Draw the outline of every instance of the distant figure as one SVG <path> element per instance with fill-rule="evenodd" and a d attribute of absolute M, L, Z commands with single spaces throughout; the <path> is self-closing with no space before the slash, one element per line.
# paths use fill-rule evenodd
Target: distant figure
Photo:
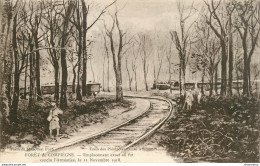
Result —
<path fill-rule="evenodd" d="M 185 101 L 187 105 L 187 109 L 190 110 L 191 110 L 193 99 L 194 101 L 193 95 L 191 91 L 191 90 L 190 88 L 186 95 L 186 101 Z"/>
<path fill-rule="evenodd" d="M 53 103 L 51 104 L 53 108 L 50 110 L 49 115 L 47 119 L 50 123 L 49 126 L 50 135 L 51 139 L 53 137 L 52 132 L 52 131 L 56 129 L 57 133 L 57 135 L 58 137 L 60 128 L 58 115 L 61 114 L 63 114 L 63 111 L 56 106 L 56 103 Z"/>
<path fill-rule="evenodd" d="M 202 94 L 200 90 L 198 92 L 198 97 L 197 95 L 198 100 L 198 104 L 202 103 L 201 102 Z"/>

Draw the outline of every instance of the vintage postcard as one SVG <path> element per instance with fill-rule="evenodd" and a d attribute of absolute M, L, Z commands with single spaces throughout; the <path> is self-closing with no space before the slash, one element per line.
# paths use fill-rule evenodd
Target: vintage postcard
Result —
<path fill-rule="evenodd" d="M 244 163 L 251 164 L 260 162 L 260 137 L 260 57 L 260 0 L 254 0 L 53 0 L 0 0 L 0 163 L 157 163 Z"/>

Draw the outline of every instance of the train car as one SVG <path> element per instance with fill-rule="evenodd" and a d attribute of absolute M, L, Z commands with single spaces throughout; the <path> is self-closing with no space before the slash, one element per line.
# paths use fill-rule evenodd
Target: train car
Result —
<path fill-rule="evenodd" d="M 168 90 L 170 87 L 170 85 L 165 83 L 158 83 L 160 84 L 156 84 L 156 88 L 160 90 Z"/>
<path fill-rule="evenodd" d="M 90 97 L 92 95 L 95 96 L 99 93 L 101 88 L 101 84 L 99 83 L 87 83 L 86 87 L 87 93 Z"/>
<path fill-rule="evenodd" d="M 254 80 L 252 83 L 252 91 L 254 95 L 258 98 L 260 98 L 260 80 Z"/>
<path fill-rule="evenodd" d="M 179 90 L 180 86 L 180 85 L 178 81 L 171 81 L 170 84 L 170 88 L 173 90 Z"/>
<path fill-rule="evenodd" d="M 205 91 L 209 91 L 210 89 L 210 83 L 203 82 L 205 83 L 200 82 L 198 83 L 197 84 L 197 88 L 201 89 L 203 86 L 203 88 Z"/>
<path fill-rule="evenodd" d="M 196 83 L 185 83 L 184 86 L 186 90 L 191 89 L 191 90 L 195 90 L 197 88 L 196 84 L 197 85 Z"/>
<path fill-rule="evenodd" d="M 236 90 L 238 89 L 241 90 L 243 89 L 243 80 L 235 80 L 237 81 L 232 81 L 232 88 Z"/>
<path fill-rule="evenodd" d="M 41 86 L 41 88 L 42 94 L 54 94 L 55 90 L 55 85 L 45 85 Z"/>

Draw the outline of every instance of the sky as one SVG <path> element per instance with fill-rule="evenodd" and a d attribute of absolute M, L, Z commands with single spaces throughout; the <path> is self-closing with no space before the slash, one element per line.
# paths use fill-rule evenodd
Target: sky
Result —
<path fill-rule="evenodd" d="M 119 12 L 119 20 L 123 26 L 122 28 L 126 28 L 127 29 L 131 28 L 135 31 L 146 31 L 176 29 L 178 26 L 178 20 L 179 16 L 176 4 L 176 0 L 117 0 L 117 5 L 118 9 L 122 9 Z M 193 2 L 195 6 L 199 6 L 197 5 L 203 1 L 201 0 L 197 0 L 194 3 L 193 0 L 182 0 L 188 8 Z M 110 0 L 96 0 L 95 3 L 99 3 L 101 7 L 114 1 Z M 114 7 L 110 7 L 108 11 L 113 14 Z"/>

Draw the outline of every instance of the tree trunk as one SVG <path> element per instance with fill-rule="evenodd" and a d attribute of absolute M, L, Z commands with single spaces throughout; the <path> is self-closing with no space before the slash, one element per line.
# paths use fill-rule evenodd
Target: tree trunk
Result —
<path fill-rule="evenodd" d="M 243 78 L 243 95 L 248 96 L 249 96 L 248 87 L 248 65 L 247 58 L 248 60 L 247 53 L 247 45 L 246 36 L 247 36 L 246 34 L 242 40 L 242 44 L 244 53 L 244 63 Z"/>
<path fill-rule="evenodd" d="M 232 22 L 231 15 L 229 17 L 229 85 L 228 83 L 229 87 L 229 95 L 232 96 L 232 83 L 233 75 L 232 77 L 233 67 L 233 43 L 232 28 L 232 24 L 231 26 Z"/>
<path fill-rule="evenodd" d="M 7 24 L 7 29 L 5 37 L 4 45 L 3 62 L 3 68 L 0 69 L 3 69 L 3 72 L 1 72 L 1 74 L 2 79 L 0 79 L 1 83 L 1 89 L 4 85 L 5 87 L 5 92 L 4 96 L 6 96 L 8 100 L 8 108 L 9 108 L 11 100 L 11 94 L 10 96 L 11 88 L 11 73 L 10 73 L 12 70 L 11 64 L 12 62 L 12 56 L 9 56 L 8 58 L 8 54 L 11 55 L 12 55 L 10 51 L 11 49 L 10 43 L 10 39 L 9 37 L 11 32 L 10 31 L 11 27 L 11 23 L 12 17 L 8 17 L 6 18 Z M 12 11 L 6 11 L 4 8 L 3 12 L 4 11 L 7 13 Z M 4 28 L 5 27 L 0 27 L 3 28 L 2 30 L 4 33 Z M 3 73 L 3 76 L 2 74 Z"/>
<path fill-rule="evenodd" d="M 107 72 L 107 88 L 108 92 L 110 92 L 109 85 L 109 75 L 110 77 L 109 72 L 109 68 L 110 62 L 108 54 L 107 57 L 108 61 Z"/>
<path fill-rule="evenodd" d="M 40 76 L 40 55 L 39 50 L 37 50 L 36 53 L 36 64 L 35 69 L 36 85 L 36 91 L 38 92 L 36 92 L 39 96 L 37 96 L 37 100 L 41 100 L 41 97 L 38 97 L 41 96 L 41 91 Z M 37 31 L 35 35 L 34 33 L 34 39 L 35 49 L 37 49 L 39 48 L 38 33 Z"/>
<path fill-rule="evenodd" d="M 169 77 L 170 91 L 171 95 L 172 93 L 172 89 L 171 76 L 171 57 L 168 58 L 169 68 L 168 66 Z"/>
<path fill-rule="evenodd" d="M 23 98 L 26 99 L 27 95 L 27 76 L 28 62 L 28 57 L 30 56 L 25 57 L 27 58 L 26 61 L 25 71 L 24 78 L 24 94 Z"/>
<path fill-rule="evenodd" d="M 78 71 L 77 76 L 78 74 L 76 93 L 76 100 L 77 100 L 81 101 L 82 99 L 82 88 L 81 83 L 82 85 L 82 80 L 83 74 L 81 72 L 82 56 L 82 45 L 83 47 L 82 41 L 83 37 L 82 30 L 80 26 L 80 17 L 79 0 L 78 3 L 78 9 L 76 10 L 77 18 L 78 27 L 77 28 L 79 37 L 78 35 Z M 84 60 L 84 57 L 83 58 Z"/>
<path fill-rule="evenodd" d="M 93 69 L 92 60 L 90 58 L 90 62 L 89 60 L 90 64 L 91 70 L 93 78 L 93 82 L 97 81 L 95 79 L 95 74 Z"/>
<path fill-rule="evenodd" d="M 132 85 L 132 80 L 128 66 L 128 62 L 127 57 L 125 63 L 126 61 L 126 67 L 128 78 L 129 86 L 129 90 L 132 91 L 131 85 L 132 87 L 131 83 Z"/>
<path fill-rule="evenodd" d="M 137 83 L 137 77 L 136 68 L 135 70 L 135 74 L 134 72 L 135 78 L 135 90 L 137 91 L 138 90 Z"/>
<path fill-rule="evenodd" d="M 203 69 L 202 80 L 201 92 L 204 96 L 204 84 L 205 70 L 205 66 Z"/>
<path fill-rule="evenodd" d="M 62 77 L 61 93 L 60 102 L 60 108 L 64 108 L 67 107 L 67 98 L 66 94 L 67 90 L 67 76 L 68 74 L 67 69 L 66 54 L 66 50 L 62 49 L 61 52 L 61 61 Z M 62 47 L 66 46 L 64 45 L 66 44 L 62 44 Z"/>
<path fill-rule="evenodd" d="M 87 78 L 87 55 L 86 51 L 87 51 L 85 47 L 84 49 L 84 45 L 86 45 L 86 38 L 85 41 L 83 37 L 83 66 L 82 81 L 82 96 L 86 96 L 87 94 L 86 88 Z"/>
<path fill-rule="evenodd" d="M 59 100 L 59 66 L 58 61 L 54 61 L 53 64 L 54 62 L 54 66 L 55 76 L 54 74 L 55 80 L 55 91 L 54 98 L 57 104 Z"/>
<path fill-rule="evenodd" d="M 76 96 L 76 100 L 82 101 L 80 100 L 82 100 L 81 89 L 81 84 L 80 86 L 81 82 L 81 78 L 80 80 L 81 74 L 81 51 L 79 51 L 78 58 L 78 66 L 77 81 Z M 81 50 L 81 47 L 79 47 L 79 50 Z"/>
<path fill-rule="evenodd" d="M 73 79 L 72 88 L 72 92 L 74 95 L 76 91 L 75 88 L 75 84 L 77 75 L 76 74 L 76 64 L 73 68 Z"/>
<path fill-rule="evenodd" d="M 208 95 L 212 96 L 213 92 L 214 84 L 214 75 L 212 72 L 210 75 L 210 94 Z"/>
<path fill-rule="evenodd" d="M 215 74 L 215 94 L 218 94 L 218 84 L 217 86 L 218 82 L 218 66 L 217 64 L 215 71 L 216 69 Z"/>
<path fill-rule="evenodd" d="M 102 91 L 105 92 L 105 56 L 103 62 L 103 66 L 102 79 Z"/>
<path fill-rule="evenodd" d="M 249 63 L 247 64 L 248 70 L 247 68 L 248 76 L 248 94 L 249 92 L 248 96 L 249 96 L 252 94 L 252 90 L 251 79 L 251 75 L 250 64 L 250 60 L 249 57 L 247 61 Z"/>
<path fill-rule="evenodd" d="M 181 64 L 179 64 L 179 82 L 180 94 L 181 97 L 183 90 L 182 87 L 183 89 L 182 82 L 182 73 Z"/>
<path fill-rule="evenodd" d="M 240 96 L 239 81 L 238 83 L 239 79 L 239 74 L 238 67 L 236 67 L 236 75 L 237 81 L 236 86 L 237 84 L 237 89 L 236 89 L 239 96 Z"/>
<path fill-rule="evenodd" d="M 36 98 L 35 93 L 36 92 L 35 89 L 35 72 L 34 74 L 35 70 L 35 57 L 34 53 L 32 53 L 28 56 L 30 56 L 29 60 L 30 58 L 30 85 L 29 100 L 29 104 L 28 106 L 30 110 L 35 103 Z M 33 46 L 32 41 L 28 42 L 30 43 L 30 52 L 34 51 L 33 50 Z"/>
<path fill-rule="evenodd" d="M 147 74 L 145 70 L 144 74 L 144 78 L 146 91 L 150 90 L 148 89 L 147 78 Z"/>
<path fill-rule="evenodd" d="M 61 52 L 61 60 L 62 78 L 61 92 L 60 101 L 60 108 L 64 108 L 67 107 L 67 95 L 66 97 L 67 89 L 67 78 L 68 74 L 67 67 L 66 54 L 66 50 L 62 49 Z M 68 38 L 69 33 L 68 32 L 69 20 L 73 11 L 74 3 L 74 1 L 68 1 L 68 5 L 66 11 L 63 24 L 62 32 L 62 36 L 61 45 L 59 45 L 63 48 L 66 46 Z"/>
<path fill-rule="evenodd" d="M 226 51 L 226 47 L 225 42 L 223 39 L 221 42 L 222 53 L 221 66 L 222 67 L 221 74 L 221 95 L 224 96 L 226 95 L 227 79 L 227 73 L 226 75 L 227 69 L 227 65 L 226 67 L 227 63 Z"/>
<path fill-rule="evenodd" d="M 87 10 L 86 5 L 84 0 L 81 0 L 82 4 L 82 10 L 83 14 L 82 19 L 82 27 L 83 31 L 82 29 L 83 35 L 82 34 L 83 42 L 83 47 L 82 45 L 83 53 L 83 65 L 82 82 L 82 96 L 86 96 L 87 94 L 86 90 L 87 76 Z"/>
<path fill-rule="evenodd" d="M 17 114 L 19 98 L 19 82 L 20 78 L 19 69 L 19 57 L 17 47 L 17 37 L 16 33 L 17 19 L 17 13 L 14 17 L 13 22 L 13 27 L 12 44 L 13 49 L 14 63 L 14 81 L 13 96 L 11 109 L 10 114 L 10 119 L 12 122 L 16 122 L 17 120 Z"/>

